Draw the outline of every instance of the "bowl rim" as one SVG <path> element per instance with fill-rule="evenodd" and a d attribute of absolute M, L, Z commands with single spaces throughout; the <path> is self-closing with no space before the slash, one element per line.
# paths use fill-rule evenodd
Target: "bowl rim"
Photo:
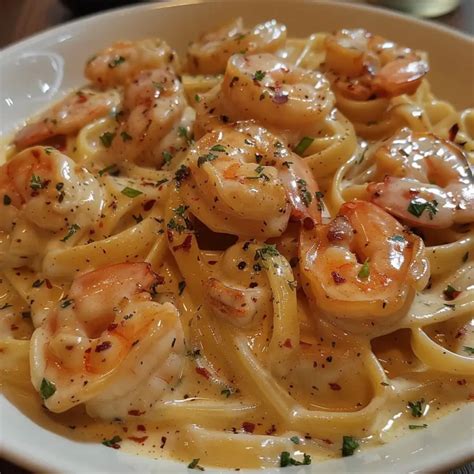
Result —
<path fill-rule="evenodd" d="M 225 0 L 170 0 L 165 2 L 161 1 L 124 6 L 90 14 L 51 27 L 10 44 L 0 50 L 0 67 L 10 58 L 19 52 L 34 47 L 37 42 L 69 32 L 73 29 L 77 30 L 91 23 L 100 23 L 116 16 L 139 11 L 143 12 L 201 4 L 221 4 Z M 432 21 L 411 16 L 382 7 L 361 3 L 361 0 L 258 0 L 262 3 L 303 4 L 317 6 L 318 4 L 335 9 L 345 9 L 373 13 L 410 23 L 414 26 L 421 24 L 427 28 L 452 37 L 474 46 L 474 36 L 445 25 Z M 0 456 L 7 460 L 32 470 L 55 472 L 61 472 L 57 465 L 49 459 L 43 459 L 38 456 L 31 456 L 26 453 L 24 448 L 12 443 L 7 443 L 5 437 L 0 429 Z M 467 442 L 466 445 L 456 446 L 451 449 L 447 458 L 441 462 L 438 458 L 436 463 L 428 459 L 423 468 L 411 472 L 424 472 L 430 469 L 435 469 L 439 471 L 450 469 L 474 461 L 474 448 L 469 452 Z M 236 0 L 240 3 L 247 3 L 251 5 L 256 0 Z M 21 413 L 0 391 L 0 396 Z M 132 454 L 123 453 L 122 455 L 134 458 Z M 272 467 L 267 471 L 275 471 Z"/>

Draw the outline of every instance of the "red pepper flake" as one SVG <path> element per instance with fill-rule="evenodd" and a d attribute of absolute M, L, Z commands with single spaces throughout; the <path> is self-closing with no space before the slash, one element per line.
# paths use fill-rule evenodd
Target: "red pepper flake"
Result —
<path fill-rule="evenodd" d="M 450 141 L 454 142 L 455 139 L 459 130 L 459 126 L 456 122 L 449 130 L 449 134 L 448 137 Z"/>
<path fill-rule="evenodd" d="M 123 432 L 127 433 L 128 431 L 128 427 L 122 427 Z"/>
<path fill-rule="evenodd" d="M 105 341 L 95 347 L 95 352 L 101 352 L 110 349 L 110 348 L 112 345 L 110 341 Z"/>
<path fill-rule="evenodd" d="M 186 237 L 182 244 L 181 244 L 174 246 L 173 247 L 173 251 L 177 251 L 181 249 L 188 252 L 191 247 L 192 239 L 192 235 L 190 234 L 186 236 Z"/>
<path fill-rule="evenodd" d="M 163 436 L 161 438 L 161 443 L 160 448 L 163 449 L 166 443 L 167 439 L 167 437 Z"/>
<path fill-rule="evenodd" d="M 457 381 L 457 384 L 461 386 L 467 385 L 465 384 L 467 383 L 466 379 L 461 379 Z"/>
<path fill-rule="evenodd" d="M 89 348 L 85 350 L 85 353 L 89 354 L 91 352 L 91 348 Z"/>
<path fill-rule="evenodd" d="M 290 339 L 288 337 L 283 344 L 283 347 L 291 348 L 293 347 Z"/>
<path fill-rule="evenodd" d="M 51 283 L 49 279 L 45 279 L 45 283 L 47 288 L 50 289 L 52 289 L 53 288 Z"/>
<path fill-rule="evenodd" d="M 146 431 L 146 427 L 144 425 L 140 424 L 138 425 L 137 426 L 137 430 L 140 431 Z"/>
<path fill-rule="evenodd" d="M 330 388 L 333 390 L 337 391 L 341 390 L 341 386 L 339 384 L 335 383 L 329 383 Z"/>
<path fill-rule="evenodd" d="M 77 103 L 83 103 L 87 101 L 88 100 L 86 95 L 81 91 L 79 91 L 76 93 L 77 97 Z"/>
<path fill-rule="evenodd" d="M 11 324 L 10 329 L 13 331 L 18 330 L 18 326 L 15 324 Z"/>
<path fill-rule="evenodd" d="M 148 438 L 148 436 L 139 437 L 131 436 L 127 438 L 133 441 L 141 444 L 145 442 Z"/>
<path fill-rule="evenodd" d="M 306 217 L 303 221 L 303 227 L 307 230 L 311 230 L 313 229 L 315 225 L 314 220 L 310 217 Z"/>
<path fill-rule="evenodd" d="M 270 428 L 267 431 L 266 429 L 266 434 L 269 435 L 273 435 L 277 430 L 275 425 L 273 423 Z"/>
<path fill-rule="evenodd" d="M 333 442 L 331 440 L 327 439 L 322 439 L 323 442 L 329 445 L 333 444 Z"/>
<path fill-rule="evenodd" d="M 336 284 L 341 284 L 346 282 L 346 280 L 342 275 L 335 271 L 333 271 L 332 270 L 331 275 L 333 279 Z"/>
<path fill-rule="evenodd" d="M 129 410 L 128 413 L 131 416 L 140 416 L 144 414 L 145 412 L 146 411 L 141 411 L 137 409 L 131 409 L 133 410 Z"/>
<path fill-rule="evenodd" d="M 148 211 L 151 210 L 156 202 L 156 200 L 154 199 L 150 200 L 149 200 L 144 203 L 143 206 L 144 211 Z"/>
<path fill-rule="evenodd" d="M 207 379 L 211 378 L 210 377 L 210 373 L 206 368 L 202 367 L 196 367 L 195 370 L 199 375 L 201 375 Z"/>
<path fill-rule="evenodd" d="M 107 328 L 108 331 L 112 331 L 116 329 L 118 326 L 119 325 L 115 323 L 111 323 L 113 324 L 110 324 Z"/>
<path fill-rule="evenodd" d="M 243 428 L 245 432 L 252 433 L 254 432 L 255 428 L 255 424 L 250 422 L 243 422 L 242 424 L 242 428 Z"/>
<path fill-rule="evenodd" d="M 468 396 L 468 400 L 470 401 L 474 401 L 474 393 L 470 393 Z"/>
<path fill-rule="evenodd" d="M 67 345 L 65 346 L 66 350 L 67 350 L 69 351 L 73 349 L 74 346 L 72 345 Z"/>
<path fill-rule="evenodd" d="M 217 261 L 215 260 L 209 260 L 208 263 L 209 265 L 213 265 L 217 264 Z"/>

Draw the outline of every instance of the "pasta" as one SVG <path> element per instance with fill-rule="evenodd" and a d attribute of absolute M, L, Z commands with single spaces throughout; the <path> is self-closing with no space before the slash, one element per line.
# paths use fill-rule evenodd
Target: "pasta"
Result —
<path fill-rule="evenodd" d="M 432 421 L 474 399 L 474 110 L 458 111 L 429 91 L 427 55 L 359 29 L 317 34 L 301 39 L 287 37 L 286 26 L 272 20 L 248 29 L 239 18 L 193 41 L 183 59 L 162 39 L 118 42 L 97 53 L 84 66 L 89 85 L 74 92 L 24 126 L 2 150 L 5 161 L 0 167 L 0 384 L 4 395 L 32 414 L 46 406 L 56 431 L 70 438 L 100 442 L 106 446 L 155 457 L 171 457 L 200 470 L 204 465 L 237 468 L 305 465 L 386 443 L 413 430 L 428 430 Z"/>

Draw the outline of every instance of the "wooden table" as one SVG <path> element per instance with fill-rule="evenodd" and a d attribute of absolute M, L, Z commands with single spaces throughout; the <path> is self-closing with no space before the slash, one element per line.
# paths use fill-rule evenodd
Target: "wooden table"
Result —
<path fill-rule="evenodd" d="M 59 0 L 0 0 L 2 5 L 2 17 L 0 31 L 0 47 L 4 47 L 12 43 L 51 27 L 76 18 Z M 433 20 L 474 35 L 474 0 L 461 0 L 460 7 L 455 11 Z M 25 474 L 29 472 L 0 458 L 0 474 Z M 474 474 L 474 462 L 454 470 L 449 474 Z"/>

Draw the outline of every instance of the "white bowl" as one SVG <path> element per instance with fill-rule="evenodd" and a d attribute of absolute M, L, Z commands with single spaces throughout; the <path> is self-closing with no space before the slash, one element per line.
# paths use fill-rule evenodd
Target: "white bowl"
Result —
<path fill-rule="evenodd" d="M 255 1 L 231 0 L 223 2 L 193 0 L 161 4 L 149 4 L 117 10 L 76 21 L 45 32 L 3 50 L 0 59 L 0 134 L 6 135 L 24 120 L 71 89 L 85 83 L 82 72 L 86 60 L 92 53 L 115 40 L 160 36 L 182 53 L 190 39 L 219 22 L 241 15 L 249 25 L 274 17 L 288 25 L 290 36 L 305 36 L 316 31 L 329 31 L 344 27 L 362 27 L 409 46 L 428 51 L 431 64 L 430 81 L 436 94 L 450 101 L 457 107 L 473 106 L 474 67 L 474 41 L 469 37 L 443 27 L 386 11 L 353 4 L 296 0 Z M 0 395 L 0 451 L 4 457 L 34 469 L 67 472 L 188 472 L 185 465 L 169 461 L 160 461 L 128 455 L 96 444 L 75 442 L 55 434 L 34 423 Z M 421 470 L 442 470 L 474 458 L 474 409 L 467 406 L 431 426 L 429 431 L 416 432 L 385 446 L 368 450 L 354 456 L 315 464 L 297 470 L 311 473 L 334 472 L 411 472 Z"/>

